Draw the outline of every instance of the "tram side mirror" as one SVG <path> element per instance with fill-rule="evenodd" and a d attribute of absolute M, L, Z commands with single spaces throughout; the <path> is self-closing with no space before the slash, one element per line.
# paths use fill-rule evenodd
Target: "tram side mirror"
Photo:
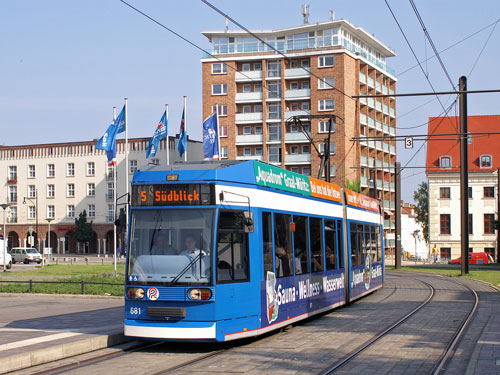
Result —
<path fill-rule="evenodd" d="M 253 213 L 249 211 L 244 211 L 244 215 L 245 217 L 244 221 L 245 227 L 245 232 L 248 233 L 253 233 L 254 229 Z"/>

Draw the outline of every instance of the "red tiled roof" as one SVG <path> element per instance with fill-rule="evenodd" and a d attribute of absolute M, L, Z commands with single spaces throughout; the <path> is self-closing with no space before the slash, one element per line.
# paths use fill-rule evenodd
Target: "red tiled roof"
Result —
<path fill-rule="evenodd" d="M 426 173 L 439 172 L 456 172 L 460 171 L 460 142 L 458 136 L 450 135 L 459 133 L 460 129 L 460 122 L 459 117 L 454 116 L 450 117 L 429 117 L 428 134 L 440 134 L 444 136 L 440 137 L 434 137 L 430 138 L 427 144 Z M 489 135 L 472 135 L 472 139 L 471 144 L 468 144 L 468 157 L 469 171 L 492 171 L 500 168 L 500 134 L 493 134 Z M 477 133 L 500 132 L 500 115 L 486 115 L 482 116 L 468 116 L 468 133 Z M 487 169 L 480 168 L 479 159 L 481 155 L 492 155 L 492 167 Z M 445 155 L 451 156 L 452 169 L 443 169 L 439 168 L 440 157 Z"/>

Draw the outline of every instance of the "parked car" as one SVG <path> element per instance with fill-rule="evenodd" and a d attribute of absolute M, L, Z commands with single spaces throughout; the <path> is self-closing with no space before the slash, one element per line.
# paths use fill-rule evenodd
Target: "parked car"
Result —
<path fill-rule="evenodd" d="M 37 262 L 39 265 L 42 261 L 42 255 L 34 248 L 19 247 L 15 247 L 11 249 L 10 253 L 12 256 L 12 263 L 21 262 L 27 264 L 31 262 Z"/>
<path fill-rule="evenodd" d="M 488 259 L 488 255 L 485 253 L 478 252 L 476 253 L 469 253 L 469 264 L 488 264 L 489 260 Z M 448 263 L 453 264 L 461 264 L 461 258 L 457 258 L 452 260 Z"/>
<path fill-rule="evenodd" d="M 5 254 L 5 262 L 4 259 L 4 255 L 3 240 L 0 240 L 0 265 L 3 269 L 4 264 L 5 264 L 7 269 L 11 269 L 13 261 L 11 256 L 7 251 Z"/>

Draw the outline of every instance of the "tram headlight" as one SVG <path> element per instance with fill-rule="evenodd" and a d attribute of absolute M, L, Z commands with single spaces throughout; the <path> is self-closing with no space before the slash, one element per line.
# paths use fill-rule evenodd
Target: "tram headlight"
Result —
<path fill-rule="evenodd" d="M 212 296 L 212 292 L 210 289 L 206 288 L 195 288 L 193 289 L 189 289 L 188 294 L 189 298 L 192 300 L 209 300 Z"/>
<path fill-rule="evenodd" d="M 130 287 L 132 288 L 127 288 L 127 295 L 129 299 L 143 299 L 145 295 L 145 292 L 143 288 Z"/>

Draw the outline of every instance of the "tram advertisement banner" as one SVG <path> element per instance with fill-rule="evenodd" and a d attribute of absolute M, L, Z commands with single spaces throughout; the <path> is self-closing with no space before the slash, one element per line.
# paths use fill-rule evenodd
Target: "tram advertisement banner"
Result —
<path fill-rule="evenodd" d="M 281 190 L 292 192 L 304 195 L 311 196 L 311 191 L 308 177 L 299 174 L 266 164 L 254 161 L 254 169 L 256 184 L 262 186 L 274 188 Z"/>
<path fill-rule="evenodd" d="M 348 205 L 376 212 L 380 211 L 379 210 L 379 202 L 377 199 L 371 198 L 361 194 L 348 189 L 345 189 L 347 203 Z"/>
<path fill-rule="evenodd" d="M 310 185 L 311 191 L 311 196 L 321 198 L 328 200 L 338 202 L 342 202 L 341 189 L 338 185 L 323 181 L 310 177 L 309 178 Z"/>

